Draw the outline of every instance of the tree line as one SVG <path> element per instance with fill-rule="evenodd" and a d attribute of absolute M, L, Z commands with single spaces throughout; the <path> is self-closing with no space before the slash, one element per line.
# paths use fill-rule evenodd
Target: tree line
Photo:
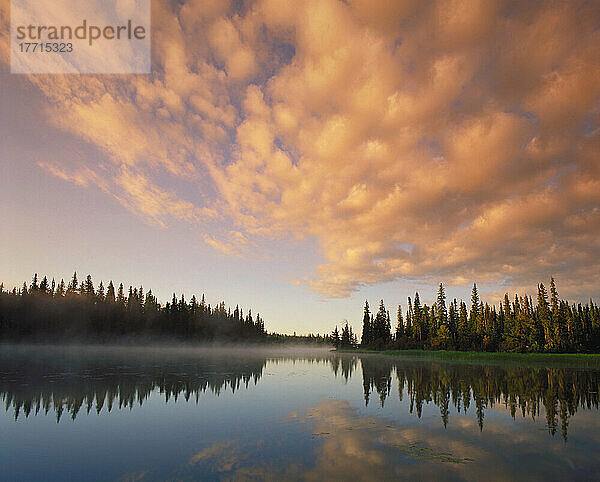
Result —
<path fill-rule="evenodd" d="M 431 306 L 422 303 L 418 291 L 412 299 L 408 297 L 408 308 L 404 313 L 400 304 L 397 308 L 395 330 L 392 331 L 390 315 L 382 299 L 375 317 L 371 311 L 367 300 L 364 307 L 361 347 L 373 349 L 417 349 L 502 352 L 536 352 L 559 353 L 573 352 L 594 353 L 600 352 L 600 307 L 591 300 L 586 304 L 572 304 L 559 298 L 555 281 L 551 277 L 549 293 L 543 283 L 538 284 L 536 304 L 531 296 L 516 296 L 512 300 L 508 292 L 497 306 L 484 303 L 480 298 L 476 284 L 473 285 L 469 308 L 463 300 L 454 299 L 447 304 L 444 285 L 440 282 L 436 300 Z"/>
<path fill-rule="evenodd" d="M 143 287 L 130 286 L 127 292 L 122 282 L 117 286 L 111 281 L 105 286 L 102 280 L 96 288 L 90 274 L 79 283 L 76 271 L 69 283 L 50 281 L 46 275 L 40 280 L 36 273 L 28 287 L 25 282 L 20 289 L 14 288 L 10 291 L 4 290 L 4 283 L 0 284 L 0 340 L 15 340 L 30 339 L 49 340 L 81 337 L 103 339 L 140 335 L 168 337 L 181 340 L 209 341 L 219 339 L 236 340 L 263 340 L 267 338 L 263 319 L 258 314 L 254 318 L 250 309 L 246 313 L 237 305 L 233 311 L 222 302 L 215 306 L 206 303 L 203 294 L 200 302 L 194 295 L 187 301 L 183 294 L 178 298 L 174 293 L 171 301 L 162 306 L 150 289 L 146 293 Z"/>
<path fill-rule="evenodd" d="M 352 327 L 346 321 L 342 328 L 341 333 L 338 329 L 337 324 L 329 337 L 329 342 L 337 349 L 349 349 L 358 347 L 358 342 L 357 335 L 353 331 Z"/>

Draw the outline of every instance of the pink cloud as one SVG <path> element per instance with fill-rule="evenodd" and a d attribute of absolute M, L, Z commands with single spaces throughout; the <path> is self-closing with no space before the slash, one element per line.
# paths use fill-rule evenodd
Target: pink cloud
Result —
<path fill-rule="evenodd" d="M 105 151 L 110 170 L 84 164 L 78 172 L 65 172 L 58 166 L 44 166 L 61 178 L 84 185 L 97 184 L 148 221 L 165 226 L 172 222 L 196 223 L 207 243 L 226 253 L 241 253 L 239 239 L 219 239 L 201 220 L 222 218 L 242 236 L 317 238 L 323 260 L 306 284 L 328 296 L 345 296 L 366 283 L 405 278 L 504 281 L 519 287 L 559 273 L 566 296 L 578 285 L 597 291 L 600 268 L 600 171 L 597 160 L 600 153 L 600 54 L 598 50 L 600 6 L 593 3 L 570 4 L 486 2 L 435 2 L 426 8 L 419 2 L 251 2 L 235 13 L 227 3 L 216 5 L 154 3 L 153 47 L 156 72 L 151 76 L 125 77 L 29 77 L 49 97 L 48 120 Z M 200 203 L 186 200 L 188 194 L 167 187 L 172 178 L 198 183 L 208 174 L 215 194 Z M 283 45 L 293 46 L 293 55 L 284 61 L 275 52 Z"/>

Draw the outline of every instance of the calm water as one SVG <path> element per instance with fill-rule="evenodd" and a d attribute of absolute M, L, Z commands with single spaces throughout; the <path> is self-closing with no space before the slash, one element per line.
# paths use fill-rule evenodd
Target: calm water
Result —
<path fill-rule="evenodd" d="M 336 355 L 326 351 L 299 353 L 204 349 L 29 348 L 0 346 L 0 398 L 4 407 L 0 416 L 0 479 L 7 480 L 384 480 L 410 479 L 533 480 L 600 479 L 600 413 L 598 409 L 599 370 L 458 364 L 409 360 L 376 356 Z"/>

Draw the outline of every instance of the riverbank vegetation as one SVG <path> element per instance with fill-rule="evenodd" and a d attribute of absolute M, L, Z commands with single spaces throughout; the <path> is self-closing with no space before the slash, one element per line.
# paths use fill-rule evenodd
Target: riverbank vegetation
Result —
<path fill-rule="evenodd" d="M 394 331 L 392 331 L 390 315 L 382 299 L 375 317 L 371 312 L 367 301 L 364 308 L 361 347 L 376 350 L 452 350 L 466 352 L 568 353 L 600 353 L 600 307 L 591 300 L 586 304 L 572 304 L 559 298 L 555 282 L 551 278 L 549 294 L 543 283 L 538 284 L 536 304 L 531 296 L 515 295 L 513 299 L 506 293 L 502 302 L 496 306 L 485 303 L 480 299 L 477 286 L 473 285 L 470 307 L 462 300 L 454 299 L 447 304 L 444 286 L 440 282 L 436 300 L 431 306 L 421 303 L 419 293 L 415 293 L 414 299 L 409 297 L 407 311 L 398 306 Z"/>
<path fill-rule="evenodd" d="M 117 287 L 111 280 L 106 287 L 102 281 L 95 287 L 90 274 L 80 283 L 75 272 L 69 283 L 51 281 L 45 276 L 40 280 L 36 274 L 28 287 L 24 282 L 21 289 L 4 290 L 4 285 L 0 283 L 0 340 L 16 341 L 21 340 L 106 339 L 114 339 L 128 337 L 169 337 L 177 340 L 196 341 L 228 340 L 237 341 L 263 341 L 268 337 L 263 320 L 259 314 L 253 315 L 250 309 L 246 313 L 237 305 L 233 311 L 222 302 L 214 306 L 206 303 L 203 295 L 199 301 L 194 295 L 187 301 L 183 295 L 177 297 L 174 293 L 171 301 L 162 306 L 152 291 L 130 286 L 127 292 L 121 282 Z M 286 341 L 280 338 L 274 338 L 276 342 Z"/>
<path fill-rule="evenodd" d="M 600 354 L 576 353 L 530 353 L 508 352 L 483 352 L 440 350 L 402 349 L 398 350 L 381 350 L 360 349 L 356 350 L 348 350 L 348 353 L 373 354 L 402 357 L 413 360 L 459 362 L 467 362 L 491 364 L 502 364 L 535 365 L 542 364 L 546 366 L 568 366 L 600 368 Z"/>

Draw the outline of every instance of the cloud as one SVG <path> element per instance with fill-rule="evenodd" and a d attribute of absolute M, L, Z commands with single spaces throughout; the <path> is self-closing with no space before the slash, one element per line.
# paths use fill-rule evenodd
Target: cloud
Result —
<path fill-rule="evenodd" d="M 215 458 L 219 458 L 220 459 L 218 471 L 229 471 L 236 462 L 237 458 L 233 453 L 233 449 L 237 447 L 236 441 L 232 440 L 214 444 L 192 456 L 189 461 L 189 465 L 194 465 L 200 462 Z"/>
<path fill-rule="evenodd" d="M 490 478 L 494 480 L 515 479 L 517 465 L 520 475 L 540 477 L 540 474 L 568 477 L 576 467 L 585 472 L 589 467 L 590 460 L 580 452 L 565 455 L 563 443 L 558 443 L 545 431 L 529 427 L 525 430 L 516 430 L 510 415 L 503 406 L 487 409 L 489 416 L 482 434 L 473 414 L 454 415 L 448 428 L 442 428 L 440 420 L 430 420 L 415 424 L 413 414 L 406 420 L 388 420 L 373 416 L 363 416 L 346 401 L 334 400 L 310 406 L 303 414 L 292 413 L 281 423 L 292 422 L 303 429 L 295 438 L 310 437 L 314 445 L 307 465 L 298 459 L 296 450 L 281 450 L 282 441 L 275 441 L 280 458 L 265 460 L 264 451 L 270 447 L 261 442 L 235 440 L 217 443 L 203 450 L 191 458 L 189 464 L 220 473 L 233 480 L 259 479 L 264 480 L 395 480 L 402 479 L 435 480 L 441 477 L 459 480 Z M 587 424 L 583 436 L 594 439 L 594 432 Z M 582 413 L 581 423 L 588 422 L 593 418 Z M 535 463 L 520 463 L 536 459 Z M 495 467 L 491 476 L 489 467 Z"/>
<path fill-rule="evenodd" d="M 48 121 L 82 138 L 106 154 L 106 166 L 84 164 L 69 171 L 63 166 L 44 166 L 59 177 L 83 185 L 96 184 L 147 221 L 164 227 L 173 221 L 197 224 L 206 243 L 228 254 L 241 253 L 239 239 L 262 237 L 317 239 L 323 261 L 306 284 L 329 297 L 344 297 L 365 284 L 398 279 L 498 282 L 515 286 L 534 284 L 552 274 L 559 277 L 564 295 L 592 296 L 600 284 L 600 167 L 600 54 L 599 5 L 583 1 L 576 4 L 438 1 L 424 6 L 421 2 L 306 1 L 301 3 L 262 1 L 237 6 L 226 2 L 215 4 L 153 2 L 153 74 L 149 76 L 29 76 L 46 95 Z M 238 234 L 219 239 L 216 232 L 230 232 Z M 203 223 L 206 218 L 219 219 L 220 225 Z"/>
<path fill-rule="evenodd" d="M 247 236 L 241 232 L 232 230 L 227 233 L 226 240 L 222 241 L 215 238 L 209 235 L 204 235 L 203 238 L 206 243 L 226 255 L 231 255 L 241 257 L 247 252 L 249 242 Z"/>
<path fill-rule="evenodd" d="M 442 428 L 439 419 L 416 424 L 406 420 L 391 421 L 372 416 L 362 416 L 346 401 L 329 401 L 309 408 L 302 420 L 311 424 L 313 432 L 321 435 L 322 443 L 318 449 L 314 468 L 309 469 L 301 477 L 306 480 L 340 479 L 365 480 L 377 480 L 420 479 L 435 480 L 441 477 L 460 480 L 488 478 L 503 480 L 515 478 L 515 464 L 520 467 L 520 474 L 532 473 L 539 477 L 541 471 L 549 475 L 568 474 L 575 467 L 586 467 L 590 460 L 575 460 L 574 456 L 564 457 L 562 445 L 558 445 L 544 430 L 516 430 L 508 414 L 501 406 L 489 410 L 483 435 L 473 415 L 455 415 L 447 429 Z M 536 464 L 519 464 L 519 458 L 533 458 L 531 447 L 542 448 L 543 456 L 539 452 Z M 593 418 L 583 413 L 581 421 Z M 595 437 L 592 431 L 587 431 L 584 436 Z M 494 466 L 493 474 L 488 470 Z"/>

